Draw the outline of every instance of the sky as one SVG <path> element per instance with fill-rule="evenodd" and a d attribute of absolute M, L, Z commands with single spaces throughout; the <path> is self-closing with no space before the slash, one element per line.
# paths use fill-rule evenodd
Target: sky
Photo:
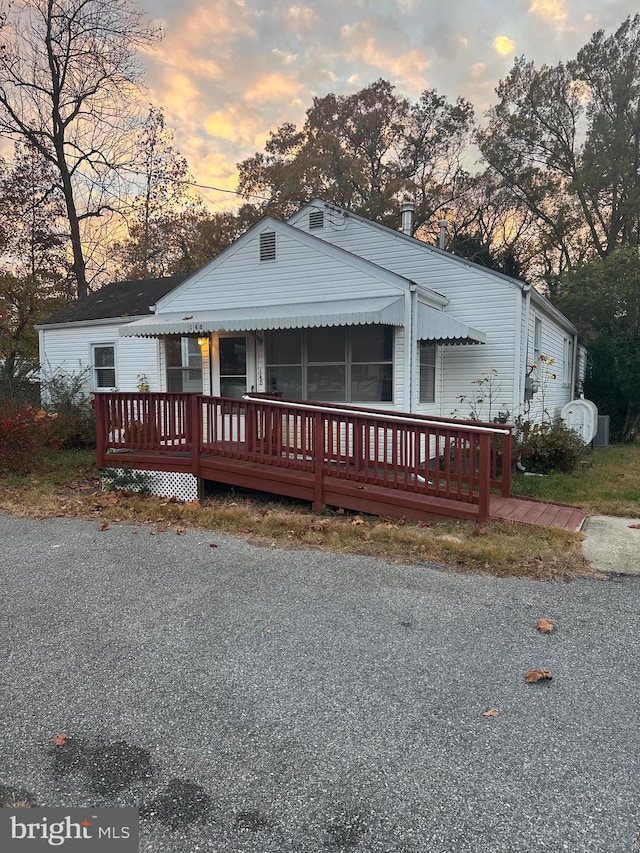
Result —
<path fill-rule="evenodd" d="M 152 15 L 161 22 L 165 38 L 142 58 L 150 103 L 164 109 L 167 125 L 175 131 L 175 146 L 187 159 L 197 184 L 233 191 L 237 185 L 236 163 L 262 149 L 271 131 L 287 120 L 301 125 L 314 96 L 353 93 L 381 77 L 392 81 L 398 93 L 414 100 L 426 89 L 435 89 L 452 101 L 461 95 L 472 102 L 479 120 L 495 99 L 495 86 L 509 73 L 515 57 L 524 55 L 538 65 L 570 60 L 598 28 L 612 33 L 627 15 L 639 11 L 636 0 L 347 0 L 153 0 Z M 202 190 L 203 200 L 214 210 L 234 208 L 239 200 L 231 193 Z"/>

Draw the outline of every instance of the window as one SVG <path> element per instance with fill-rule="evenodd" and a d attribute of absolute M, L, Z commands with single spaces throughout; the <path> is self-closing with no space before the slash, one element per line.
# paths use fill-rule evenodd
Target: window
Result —
<path fill-rule="evenodd" d="M 542 341 L 542 322 L 540 318 L 535 318 L 534 323 L 534 338 L 533 367 L 532 374 L 538 378 L 541 376 L 541 370 L 540 361 Z"/>
<path fill-rule="evenodd" d="M 435 401 L 435 378 L 436 356 L 436 348 L 435 344 L 424 341 L 419 341 L 419 368 L 420 372 L 419 400 L 420 403 L 430 403 Z"/>
<path fill-rule="evenodd" d="M 96 390 L 116 388 L 115 353 L 115 344 L 94 344 L 92 348 L 93 380 L 94 386 Z"/>
<path fill-rule="evenodd" d="M 189 392 L 202 392 L 203 388 L 202 379 L 202 362 L 200 348 L 196 337 L 168 337 L 165 341 L 165 349 L 167 368 L 167 390 L 174 393 Z"/>
<path fill-rule="evenodd" d="M 260 234 L 260 261 L 268 261 L 276 259 L 276 233 L 273 231 L 265 231 Z"/>
<path fill-rule="evenodd" d="M 267 390 L 287 397 L 332 402 L 390 402 L 393 398 L 393 326 L 368 325 L 367 326 L 315 328 L 310 329 L 273 331 L 267 336 Z"/>
<path fill-rule="evenodd" d="M 573 366 L 573 342 L 571 339 L 565 338 L 563 342 L 563 372 L 562 379 L 564 387 L 570 387 L 572 382 Z"/>

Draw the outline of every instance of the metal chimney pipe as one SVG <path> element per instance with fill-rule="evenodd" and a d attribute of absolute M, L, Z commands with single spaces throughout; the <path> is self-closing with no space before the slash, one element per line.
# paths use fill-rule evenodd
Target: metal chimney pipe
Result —
<path fill-rule="evenodd" d="M 402 233 L 409 236 L 412 236 L 413 213 L 415 212 L 415 206 L 414 202 L 407 198 L 403 200 L 401 209 L 402 219 Z"/>
<path fill-rule="evenodd" d="M 439 230 L 439 238 L 438 247 L 443 250 L 445 249 L 446 234 L 447 224 L 447 220 L 442 219 L 438 221 Z"/>

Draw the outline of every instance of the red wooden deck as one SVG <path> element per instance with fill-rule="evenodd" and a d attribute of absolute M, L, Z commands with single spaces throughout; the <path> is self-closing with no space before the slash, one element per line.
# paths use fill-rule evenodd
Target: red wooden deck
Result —
<path fill-rule="evenodd" d="M 511 498 L 511 426 L 445 419 L 328 404 L 301 403 L 255 395 L 236 400 L 192 394 L 108 393 L 96 395 L 97 452 L 99 468 L 124 468 L 194 474 L 198 478 L 259 490 L 309 501 L 317 511 L 326 504 L 378 515 L 419 519 L 442 516 L 481 520 L 494 516 L 528 522 L 535 512 Z"/>

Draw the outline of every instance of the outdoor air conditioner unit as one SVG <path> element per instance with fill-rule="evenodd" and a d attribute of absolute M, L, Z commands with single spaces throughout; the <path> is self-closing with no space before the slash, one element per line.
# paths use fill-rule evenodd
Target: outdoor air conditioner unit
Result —
<path fill-rule="evenodd" d="M 598 420 L 597 431 L 592 443 L 594 448 L 609 448 L 609 438 L 610 416 L 606 415 L 599 415 Z"/>

